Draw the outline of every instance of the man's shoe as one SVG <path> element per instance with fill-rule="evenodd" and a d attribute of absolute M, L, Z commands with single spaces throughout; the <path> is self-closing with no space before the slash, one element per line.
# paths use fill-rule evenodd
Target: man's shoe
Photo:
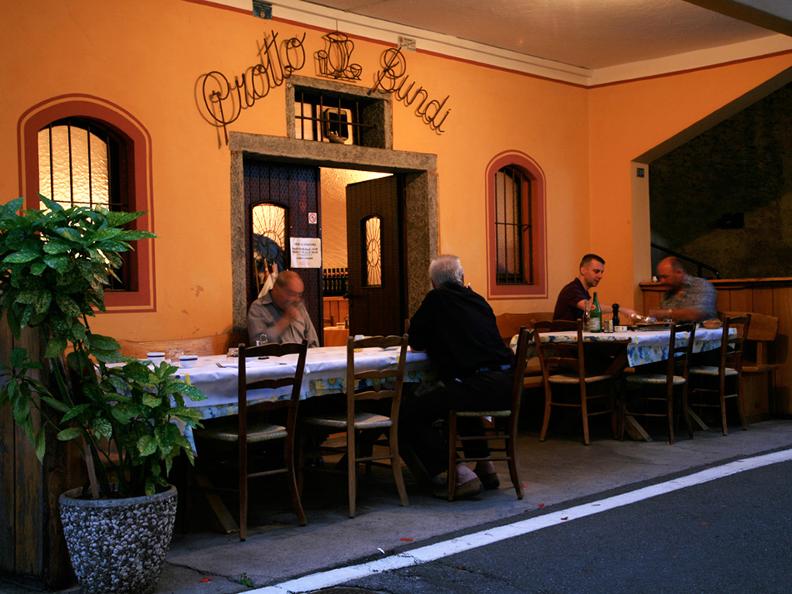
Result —
<path fill-rule="evenodd" d="M 454 499 L 462 499 L 476 496 L 482 491 L 482 482 L 476 478 L 459 485 L 459 483 L 456 487 L 454 495 Z M 447 485 L 435 486 L 433 492 L 433 496 L 443 499 L 447 499 L 448 493 L 448 489 Z"/>
<path fill-rule="evenodd" d="M 490 473 L 480 473 L 476 473 L 482 484 L 484 489 L 489 490 L 494 490 L 499 488 L 500 484 L 498 474 L 494 472 Z"/>

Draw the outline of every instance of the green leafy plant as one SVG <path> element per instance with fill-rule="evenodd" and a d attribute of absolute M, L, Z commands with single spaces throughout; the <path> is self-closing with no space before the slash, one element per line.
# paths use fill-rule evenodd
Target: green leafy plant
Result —
<path fill-rule="evenodd" d="M 143 213 L 126 213 L 80 207 L 66 208 L 42 196 L 46 210 L 22 210 L 22 197 L 0 207 L 0 311 L 17 340 L 25 327 L 38 329 L 44 345 L 41 360 L 34 360 L 26 348 L 13 347 L 8 360 L 8 382 L 0 388 L 0 406 L 9 405 L 15 421 L 34 442 L 38 458 L 44 458 L 47 431 L 54 431 L 60 441 L 81 440 L 93 497 L 151 495 L 165 485 L 174 458 L 183 451 L 192 463 L 193 452 L 180 427 L 199 427 L 198 412 L 185 406 L 185 398 L 199 400 L 204 398 L 198 389 L 174 377 L 176 368 L 165 363 L 153 367 L 121 356 L 116 339 L 91 332 L 88 320 L 98 310 L 104 310 L 104 290 L 122 263 L 121 254 L 131 249 L 131 241 L 154 237 L 153 233 L 124 228 Z"/>

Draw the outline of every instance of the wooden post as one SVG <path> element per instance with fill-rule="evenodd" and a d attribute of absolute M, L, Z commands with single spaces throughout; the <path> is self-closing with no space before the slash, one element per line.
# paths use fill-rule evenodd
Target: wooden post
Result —
<path fill-rule="evenodd" d="M 50 589 L 61 588 L 74 583 L 74 577 L 69 563 L 58 512 L 57 497 L 69 487 L 80 483 L 80 461 L 74 458 L 74 447 L 65 447 L 52 436 L 47 439 L 47 453 L 41 464 L 36 457 L 34 447 L 22 430 L 15 425 L 10 407 L 0 408 L 0 572 L 32 580 Z M 20 346 L 27 348 L 32 359 L 38 359 L 42 351 L 39 333 L 31 330 L 24 331 L 19 341 L 14 340 L 4 320 L 0 320 L 0 362 L 6 368 L 11 347 Z"/>

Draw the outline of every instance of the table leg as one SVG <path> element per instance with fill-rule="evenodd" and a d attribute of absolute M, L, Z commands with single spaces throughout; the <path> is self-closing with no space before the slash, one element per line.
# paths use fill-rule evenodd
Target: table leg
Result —
<path fill-rule="evenodd" d="M 213 487 L 206 476 L 201 474 L 195 474 L 195 483 L 201 488 L 211 509 L 219 523 L 223 531 L 227 534 L 233 533 L 239 531 L 239 527 L 231 514 L 219 495 L 213 492 Z"/>
<path fill-rule="evenodd" d="M 630 438 L 634 440 L 653 441 L 651 437 L 634 417 L 630 415 L 625 415 L 623 421 L 625 424 L 625 429 Z"/>
<path fill-rule="evenodd" d="M 692 421 L 697 425 L 698 425 L 701 430 L 709 430 L 709 428 L 699 416 L 690 408 L 688 408 L 688 413 Z"/>

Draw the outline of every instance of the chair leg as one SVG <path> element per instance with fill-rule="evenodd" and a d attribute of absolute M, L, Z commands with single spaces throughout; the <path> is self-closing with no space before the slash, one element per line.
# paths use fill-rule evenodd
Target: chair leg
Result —
<path fill-rule="evenodd" d="M 356 512 L 356 475 L 357 471 L 356 452 L 356 433 L 354 427 L 348 427 L 347 432 L 347 439 L 348 493 L 348 503 L 349 517 L 354 519 Z"/>
<path fill-rule="evenodd" d="M 400 500 L 401 506 L 408 506 L 409 504 L 403 477 L 401 459 L 399 452 L 398 441 L 398 432 L 395 425 L 390 428 L 389 446 L 391 466 L 393 474 Z"/>
<path fill-rule="evenodd" d="M 515 489 L 518 501 L 523 499 L 523 489 L 518 475 L 517 462 L 516 439 L 516 420 L 511 423 L 510 434 L 505 440 L 505 447 L 508 458 L 508 464 L 511 480 Z"/>
<path fill-rule="evenodd" d="M 674 441 L 674 400 L 675 394 L 672 387 L 672 389 L 669 395 L 667 395 L 666 402 L 667 408 L 666 412 L 668 428 L 668 443 L 673 445 Z"/>
<path fill-rule="evenodd" d="M 688 395 L 688 385 L 687 380 L 682 387 L 682 414 L 685 420 L 689 438 L 693 439 L 694 437 L 692 421 L 690 414 L 689 402 Z"/>
<path fill-rule="evenodd" d="M 611 429 L 613 438 L 616 439 L 618 437 L 619 433 L 618 407 L 616 401 L 617 400 L 615 392 L 616 388 L 612 383 L 609 389 L 610 391 L 609 405 L 611 410 Z"/>
<path fill-rule="evenodd" d="M 747 431 L 748 425 L 747 420 L 744 409 L 744 394 L 741 373 L 736 376 L 735 380 L 737 383 L 737 410 L 742 429 Z"/>
<path fill-rule="evenodd" d="M 295 460 L 294 443 L 295 436 L 291 433 L 287 437 L 284 447 L 285 451 L 285 460 L 288 471 L 288 479 L 292 502 L 292 505 L 298 518 L 299 525 L 305 526 L 307 522 L 306 516 L 301 502 L 300 491 L 298 484 Z"/>
<path fill-rule="evenodd" d="M 726 409 L 725 390 L 725 385 L 721 382 L 719 393 L 720 407 L 722 430 L 722 435 L 726 436 L 728 433 L 728 429 Z"/>
<path fill-rule="evenodd" d="M 583 433 L 583 441 L 585 445 L 590 445 L 589 423 L 587 403 L 586 387 L 585 384 L 580 384 L 580 402 Z"/>
<path fill-rule="evenodd" d="M 545 441 L 549 425 L 550 418 L 552 406 L 552 390 L 549 386 L 545 386 L 545 400 L 544 417 L 539 439 L 541 441 Z"/>
<path fill-rule="evenodd" d="M 245 443 L 240 442 L 239 445 L 239 535 L 241 541 L 245 541 L 247 536 L 248 491 L 247 462 L 247 447 Z"/>
<path fill-rule="evenodd" d="M 454 411 L 450 411 L 448 423 L 448 460 L 447 483 L 447 495 L 448 501 L 453 501 L 456 488 L 456 479 L 457 449 L 456 445 L 457 437 L 457 417 Z"/>

